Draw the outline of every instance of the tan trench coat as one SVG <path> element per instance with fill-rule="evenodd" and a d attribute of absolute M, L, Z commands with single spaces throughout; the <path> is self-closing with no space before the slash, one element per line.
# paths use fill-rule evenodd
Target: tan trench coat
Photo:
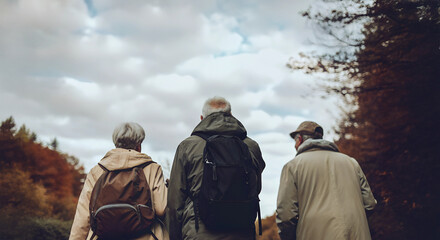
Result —
<path fill-rule="evenodd" d="M 91 193 L 96 182 L 104 171 L 102 168 L 98 166 L 93 167 L 87 176 L 84 186 L 79 198 L 76 212 L 70 235 L 69 240 L 89 240 L 92 235 L 89 224 L 89 205 Z M 165 213 L 167 197 L 167 190 L 164 182 L 162 170 L 160 165 L 153 163 L 144 168 L 144 172 L 152 192 L 152 199 L 153 207 L 158 217 L 163 217 Z M 108 152 L 99 163 L 110 170 L 123 169 L 134 167 L 149 161 L 152 161 L 150 157 L 145 154 L 136 151 L 119 148 L 117 148 Z M 169 238 L 164 225 L 156 222 L 151 229 L 158 239 L 163 240 L 168 240 Z M 149 234 L 147 234 L 135 240 L 149 240 L 154 238 Z"/>
<path fill-rule="evenodd" d="M 290 230 L 294 228 L 291 220 L 299 217 L 296 234 L 298 240 L 313 240 L 317 239 L 340 240 L 348 239 L 367 240 L 371 239 L 365 210 L 371 210 L 377 205 L 363 171 L 356 160 L 344 154 L 338 152 L 336 145 L 324 140 L 311 140 L 306 141 L 301 145 L 297 156 L 285 165 L 282 171 L 277 203 L 277 222 L 281 235 L 288 236 L 284 239 L 293 239 L 295 232 Z"/>

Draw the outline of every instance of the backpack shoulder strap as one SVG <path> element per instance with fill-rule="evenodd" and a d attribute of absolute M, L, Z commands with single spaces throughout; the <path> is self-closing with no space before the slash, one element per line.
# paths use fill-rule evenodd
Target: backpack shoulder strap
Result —
<path fill-rule="evenodd" d="M 142 168 L 142 169 L 153 163 L 156 163 L 153 161 L 150 161 L 146 162 L 142 164 L 136 166 L 134 167 Z"/>
<path fill-rule="evenodd" d="M 258 223 L 259 229 L 259 234 L 261 237 L 262 233 L 262 222 L 261 217 L 260 204 L 258 199 L 257 208 Z"/>
<path fill-rule="evenodd" d="M 100 163 L 98 163 L 98 167 L 99 165 L 105 172 L 109 172 L 109 170 Z"/>
<path fill-rule="evenodd" d="M 192 137 L 193 135 L 198 136 L 205 140 L 206 141 L 211 135 L 205 133 L 199 132 L 194 132 L 196 133 L 192 133 Z"/>

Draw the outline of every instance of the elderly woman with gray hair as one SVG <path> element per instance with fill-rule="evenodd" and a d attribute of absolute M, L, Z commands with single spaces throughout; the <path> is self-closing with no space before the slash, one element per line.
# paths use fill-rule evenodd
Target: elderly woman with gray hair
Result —
<path fill-rule="evenodd" d="M 145 133 L 143 129 L 139 124 L 130 122 L 118 125 L 113 132 L 113 142 L 117 148 L 111 150 L 100 160 L 99 164 L 93 167 L 90 171 L 85 181 L 84 186 L 79 198 L 76 212 L 69 239 L 71 240 L 82 239 L 97 239 L 93 234 L 90 227 L 90 219 L 89 206 L 92 192 L 96 182 L 105 171 L 104 169 L 111 171 L 126 169 L 130 169 L 140 165 L 144 166 L 143 171 L 151 192 L 152 207 L 155 211 L 156 217 L 160 218 L 164 216 L 166 207 L 167 197 L 167 190 L 165 184 L 161 167 L 156 163 L 147 155 L 141 152 L 141 145 L 145 137 Z M 151 227 L 151 231 L 154 235 L 147 233 L 135 239 L 139 240 L 159 239 L 170 239 L 164 225 L 159 221 L 155 221 Z"/>

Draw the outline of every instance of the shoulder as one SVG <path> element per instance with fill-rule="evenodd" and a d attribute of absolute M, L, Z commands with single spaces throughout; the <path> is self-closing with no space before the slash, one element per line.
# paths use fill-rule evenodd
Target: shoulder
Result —
<path fill-rule="evenodd" d="M 203 153 L 203 150 L 206 144 L 205 140 L 198 136 L 190 136 L 181 142 L 178 146 L 176 152 L 176 157 L 181 158 L 181 157 L 186 158 L 187 158 L 194 155 L 198 155 Z"/>
<path fill-rule="evenodd" d="M 198 136 L 193 135 L 188 137 L 179 144 L 178 148 L 190 148 L 199 145 L 203 145 L 205 144 L 205 140 L 202 138 Z"/>
<path fill-rule="evenodd" d="M 162 169 L 161 165 L 158 163 L 154 161 L 151 161 L 153 162 L 149 164 L 145 167 L 144 168 L 144 172 L 145 170 L 154 171 L 161 171 Z"/>
<path fill-rule="evenodd" d="M 178 148 L 181 147 L 185 147 L 193 145 L 203 143 L 201 142 L 205 142 L 201 137 L 193 135 L 190 136 L 185 139 L 179 144 Z"/>
<path fill-rule="evenodd" d="M 87 175 L 86 182 L 86 184 L 90 184 L 91 186 L 95 186 L 94 185 L 102 174 L 104 173 L 104 171 L 99 165 L 95 165 L 89 172 Z"/>
<path fill-rule="evenodd" d="M 358 169 L 361 167 L 360 166 L 357 160 L 354 158 L 346 154 L 339 152 L 329 151 L 323 150 L 315 151 L 316 155 L 317 154 L 327 155 L 329 159 L 332 159 L 333 161 L 337 161 L 344 164 L 349 165 L 351 165 L 354 169 Z M 299 156 L 303 155 L 305 158 L 307 153 L 303 154 L 299 155 Z M 312 152 L 311 152 L 309 153 L 314 153 Z"/>
<path fill-rule="evenodd" d="M 340 159 L 349 163 L 355 166 L 359 166 L 359 165 L 358 161 L 354 158 L 346 154 L 339 152 L 331 152 L 331 157 L 335 158 Z"/>
<path fill-rule="evenodd" d="M 151 163 L 147 166 L 143 168 L 143 171 L 146 179 L 149 184 L 152 184 L 157 182 L 157 179 L 163 178 L 163 173 L 162 166 L 156 162 L 152 161 L 154 162 Z"/>
<path fill-rule="evenodd" d="M 283 168 L 282 169 L 281 174 L 282 178 L 286 178 L 284 177 L 289 176 L 294 175 L 294 173 L 296 170 L 297 164 L 297 160 L 295 159 L 297 158 L 293 159 L 284 164 Z"/>
<path fill-rule="evenodd" d="M 360 169 L 361 168 L 359 162 L 354 158 L 347 155 L 345 155 L 356 169 Z"/>
<path fill-rule="evenodd" d="M 256 141 L 249 137 L 247 137 L 242 141 L 252 150 L 260 150 L 258 143 Z"/>
<path fill-rule="evenodd" d="M 96 165 L 90 170 L 89 175 L 96 179 L 97 181 L 97 177 L 98 179 L 100 175 L 101 176 L 104 171 L 102 168 L 102 166 L 101 168 L 98 164 Z"/>
<path fill-rule="evenodd" d="M 298 163 L 299 159 L 300 158 L 296 157 L 295 158 L 287 162 L 283 167 L 283 169 L 291 169 L 295 168 L 295 167 Z"/>

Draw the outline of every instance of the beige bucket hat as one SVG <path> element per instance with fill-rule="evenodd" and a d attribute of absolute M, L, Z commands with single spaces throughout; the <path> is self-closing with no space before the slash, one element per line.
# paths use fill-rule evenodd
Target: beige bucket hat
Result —
<path fill-rule="evenodd" d="M 294 138 L 296 134 L 301 133 L 311 135 L 318 136 L 322 138 L 323 134 L 323 129 L 320 125 L 315 122 L 311 121 L 303 121 L 294 132 L 290 133 L 290 135 L 293 139 Z"/>

